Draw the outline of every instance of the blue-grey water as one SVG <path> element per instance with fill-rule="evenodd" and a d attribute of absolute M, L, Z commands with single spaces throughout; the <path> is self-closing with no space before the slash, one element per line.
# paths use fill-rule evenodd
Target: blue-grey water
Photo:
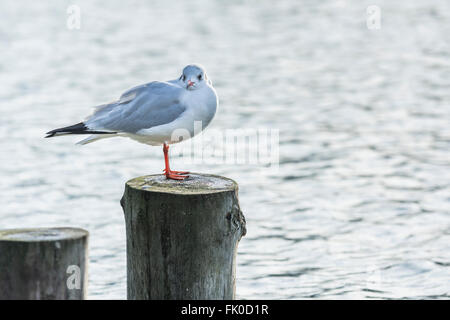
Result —
<path fill-rule="evenodd" d="M 126 181 L 137 176 L 161 172 L 163 165 L 162 150 L 125 139 L 110 139 L 81 147 L 74 145 L 78 137 L 42 139 L 47 130 L 81 121 L 94 106 L 116 99 L 124 90 L 147 81 L 177 78 L 183 66 L 193 61 L 205 65 L 220 98 L 220 109 L 210 129 L 251 128 L 279 129 L 279 169 L 277 173 L 263 165 L 221 164 L 185 164 L 177 158 L 173 159 L 173 168 L 224 175 L 239 182 L 241 206 L 247 220 L 248 233 L 240 242 L 237 260 L 237 299 L 365 298 L 450 298 L 450 4 L 447 0 L 389 1 L 205 1 L 29 1 L 1 0 L 0 5 L 0 228 L 59 226 L 79 226 L 90 230 L 89 298 L 94 299 L 126 299 L 125 232 L 123 214 L 119 203 Z M 81 9 L 81 29 L 67 29 L 67 8 L 74 3 Z M 368 29 L 366 8 L 376 4 L 381 10 L 380 29 Z"/>

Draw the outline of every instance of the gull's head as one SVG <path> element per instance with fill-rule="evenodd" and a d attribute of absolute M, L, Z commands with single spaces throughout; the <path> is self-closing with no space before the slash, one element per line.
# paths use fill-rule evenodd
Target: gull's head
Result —
<path fill-rule="evenodd" d="M 183 87 L 184 87 L 188 90 L 195 90 L 201 88 L 206 85 L 211 83 L 206 74 L 205 68 L 200 65 L 196 64 L 192 64 L 186 66 L 183 70 L 182 74 L 179 79 Z"/>

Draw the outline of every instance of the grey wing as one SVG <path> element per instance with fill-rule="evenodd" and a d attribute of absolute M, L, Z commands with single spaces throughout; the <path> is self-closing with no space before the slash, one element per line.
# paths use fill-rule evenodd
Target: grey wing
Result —
<path fill-rule="evenodd" d="M 183 88 L 168 82 L 152 82 L 131 89 L 125 92 L 118 101 L 97 107 L 95 111 L 84 123 L 91 129 L 122 132 L 135 133 L 140 130 L 149 128 L 169 123 L 175 120 L 185 111 L 185 107 L 180 103 L 179 98 Z"/>

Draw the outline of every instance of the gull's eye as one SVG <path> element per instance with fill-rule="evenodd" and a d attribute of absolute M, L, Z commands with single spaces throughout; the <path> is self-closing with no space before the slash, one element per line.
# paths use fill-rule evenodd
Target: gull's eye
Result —
<path fill-rule="evenodd" d="M 185 81 L 186 78 L 184 74 L 179 78 L 183 81 Z"/>
<path fill-rule="evenodd" d="M 197 77 L 199 81 L 202 80 L 202 75 L 200 75 L 202 74 L 198 75 L 198 77 Z"/>

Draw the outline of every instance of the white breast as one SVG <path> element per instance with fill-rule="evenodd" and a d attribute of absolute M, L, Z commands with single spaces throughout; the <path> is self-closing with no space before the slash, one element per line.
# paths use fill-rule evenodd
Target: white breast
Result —
<path fill-rule="evenodd" d="M 215 89 L 208 85 L 196 90 L 186 90 L 180 98 L 180 103 L 187 108 L 177 119 L 170 123 L 138 131 L 136 134 L 123 134 L 140 142 L 152 145 L 160 145 L 166 142 L 170 144 L 176 143 L 191 138 L 206 128 L 213 118 L 216 112 L 218 104 L 218 100 Z"/>

